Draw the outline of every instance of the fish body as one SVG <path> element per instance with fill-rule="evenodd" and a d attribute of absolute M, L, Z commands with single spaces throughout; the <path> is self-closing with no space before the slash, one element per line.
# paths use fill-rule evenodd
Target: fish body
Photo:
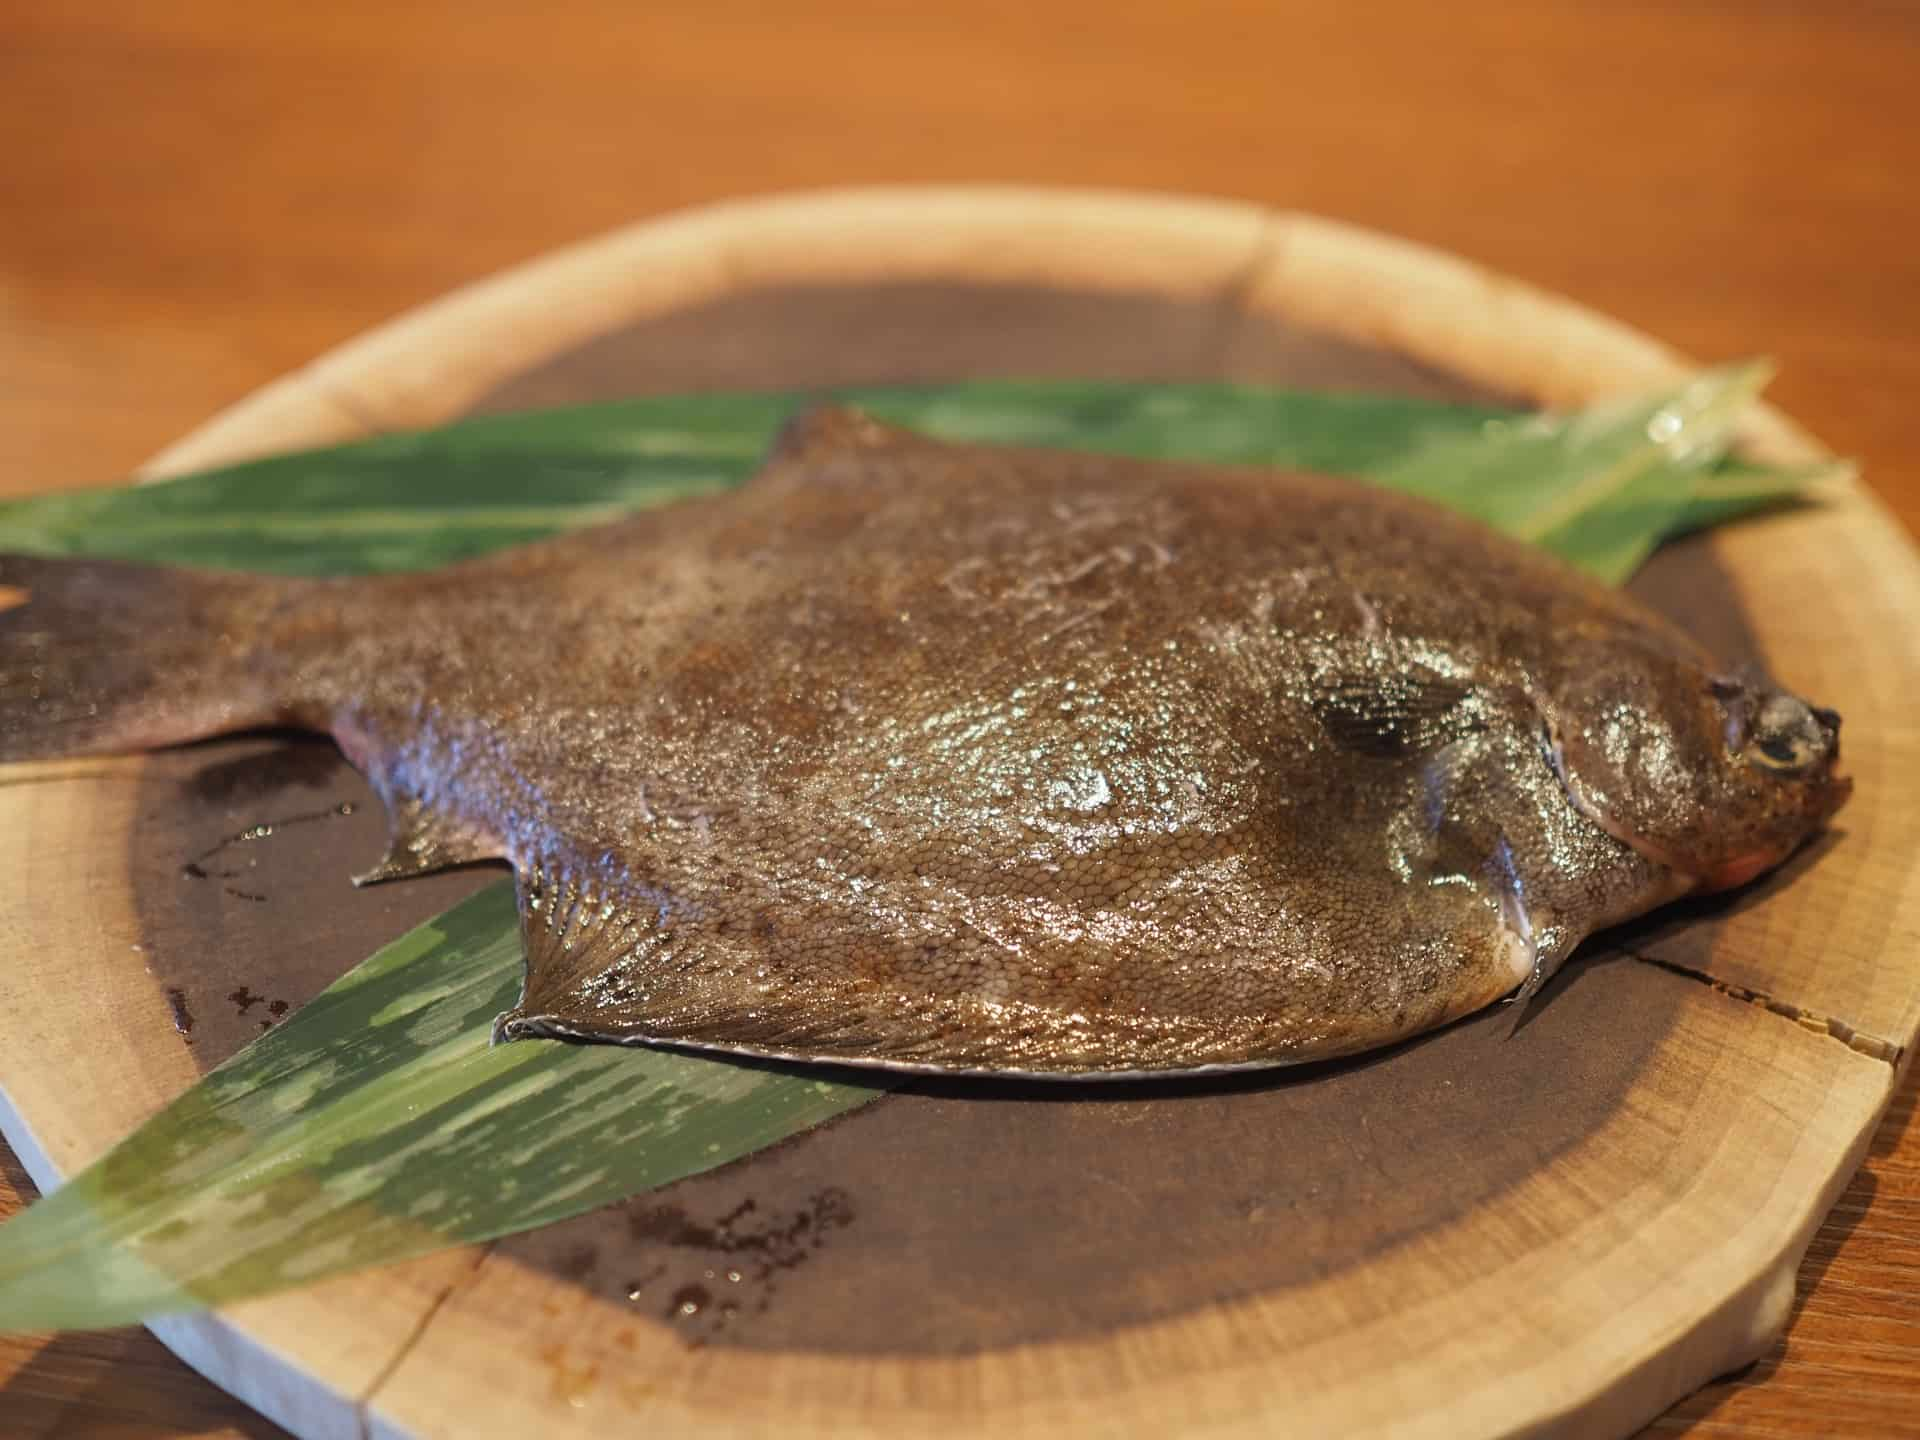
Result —
<path fill-rule="evenodd" d="M 576 1037 L 917 1069 L 1092 1077 L 1299 1063 L 1391 1043 L 1541 984 L 1585 935 L 1693 890 L 1741 882 L 1780 860 L 1839 807 L 1837 716 L 1720 670 L 1685 636 L 1623 595 L 1440 508 L 1338 479 L 938 443 L 832 409 L 797 422 L 746 488 L 424 574 L 335 581 L 287 581 L 0 557 L 0 581 L 27 600 L 0 616 L 0 759 L 149 746 L 264 722 L 330 731 L 388 804 L 394 844 L 369 881 L 503 857 L 517 876 L 528 966 L 524 995 L 496 1037 Z"/>

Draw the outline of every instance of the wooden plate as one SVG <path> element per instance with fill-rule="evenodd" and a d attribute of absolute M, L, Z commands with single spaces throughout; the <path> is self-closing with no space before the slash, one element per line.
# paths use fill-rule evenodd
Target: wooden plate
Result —
<path fill-rule="evenodd" d="M 1920 591 L 1910 548 L 1865 495 L 1853 494 L 1667 550 L 1636 585 L 1734 659 L 1762 657 L 1796 688 L 1844 711 L 1857 796 L 1835 832 L 1772 879 L 1729 900 L 1674 912 L 1589 949 L 1517 1035 L 1495 1014 L 1359 1062 L 1224 1083 L 1075 1087 L 923 1083 L 739 1165 L 551 1229 L 153 1328 L 194 1366 L 304 1436 L 518 1436 L 555 1431 L 790 1434 L 1506 1434 L 1554 1425 L 1619 1434 L 1764 1348 L 1786 1321 L 1801 1252 L 1863 1152 L 1920 1022 L 1914 816 L 1898 799 L 1915 766 Z M 164 454 L 155 475 L 472 413 L 713 386 L 792 386 L 1013 374 L 1210 377 L 1571 403 L 1676 377 L 1679 357 L 1616 323 L 1459 262 L 1320 220 L 1226 204 L 1104 194 L 942 188 L 836 193 L 701 210 L 566 251 L 400 320 L 262 392 Z M 43 1186 L 56 1182 L 379 943 L 493 877 L 469 873 L 360 892 L 346 878 L 378 855 L 384 826 L 359 780 L 326 743 L 247 739 L 137 759 L 17 768 L 0 778 L 0 865 L 17 880 L 0 899 L 0 1075 L 6 1132 Z M 1791 462 L 1821 453 L 1792 423 L 1767 413 L 1747 439 L 1753 453 Z"/>

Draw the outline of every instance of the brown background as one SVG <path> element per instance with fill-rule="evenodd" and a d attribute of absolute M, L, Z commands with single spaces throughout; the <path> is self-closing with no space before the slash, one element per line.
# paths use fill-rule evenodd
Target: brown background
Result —
<path fill-rule="evenodd" d="M 1460 3 L 967 4 L 588 3 L 540 12 L 504 3 L 334 4 L 299 19 L 258 4 L 0 3 L 0 495 L 108 482 L 221 406 L 392 314 L 554 245 L 685 204 L 752 192 L 849 182 L 1006 180 L 1189 190 L 1317 211 L 1437 245 L 1567 294 L 1708 359 L 1769 352 L 1784 366 L 1774 397 L 1836 449 L 1856 456 L 1911 529 L 1920 513 L 1920 7 L 1902 0 Z M 1661 1422 L 1711 1435 L 1882 1433 L 1920 1408 L 1920 1133 L 1911 1078 L 1866 1166 L 1808 1256 L 1804 1300 L 1782 1353 Z M 0 1342 L 0 1436 L 275 1436 L 136 1333 Z M 29 1189 L 10 1157 L 0 1164 L 0 1213 Z"/>

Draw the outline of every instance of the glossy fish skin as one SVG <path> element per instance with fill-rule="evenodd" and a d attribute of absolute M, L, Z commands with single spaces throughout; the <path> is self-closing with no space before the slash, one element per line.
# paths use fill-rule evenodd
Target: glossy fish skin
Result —
<path fill-rule="evenodd" d="M 66 590 L 53 562 L 0 561 L 0 581 L 33 592 L 29 605 L 0 617 L 0 758 L 148 744 L 270 719 L 330 730 L 389 803 L 396 842 L 374 879 L 504 855 L 519 875 L 529 968 L 524 998 L 498 1036 L 566 1035 L 935 1070 L 1107 1076 L 1272 1065 L 1355 1052 L 1429 1029 L 1545 979 L 1585 934 L 1699 887 L 1740 882 L 1780 859 L 1840 806 L 1836 716 L 1718 670 L 1666 622 L 1554 561 L 1427 504 L 1325 478 L 939 444 L 831 410 L 799 423 L 748 488 L 425 575 L 346 582 L 248 582 L 101 566 L 96 591 L 171 596 L 181 623 L 217 639 L 204 663 L 121 694 L 104 659 L 30 717 L 4 687 L 28 653 L 19 635 L 62 631 Z"/>

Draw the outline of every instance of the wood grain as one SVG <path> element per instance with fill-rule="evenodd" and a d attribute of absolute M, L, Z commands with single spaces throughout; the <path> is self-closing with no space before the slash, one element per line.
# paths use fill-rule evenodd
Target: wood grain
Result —
<path fill-rule="evenodd" d="M 853 179 L 998 177 L 1207 190 L 1341 215 L 1454 249 L 1587 301 L 1702 355 L 1771 351 L 1786 365 L 1778 398 L 1866 471 L 1910 523 L 1920 510 L 1920 451 L 1908 403 L 1919 377 L 1920 262 L 1910 241 L 1919 212 L 1920 127 L 1912 85 L 1920 22 L 1904 5 L 1381 6 L 1357 23 L 1346 6 L 1290 6 L 1197 6 L 1155 14 L 1075 4 L 897 16 L 854 5 L 811 6 L 806 25 L 773 21 L 756 7 L 588 6 L 534 20 L 500 7 L 339 8 L 299 25 L 241 6 L 11 8 L 0 27 L 0 488 L 9 492 L 109 480 L 214 410 L 374 322 L 506 263 L 637 215 L 719 195 Z M 1777 1365 L 1684 1407 L 1707 1434 L 1899 1432 L 1917 1410 L 1920 1153 L 1910 1082 L 1870 1161 L 1808 1259 L 1811 1291 Z M 59 1344 L 0 1352 L 14 1368 L 0 1411 L 23 1434 L 150 1433 L 264 1433 L 216 1396 L 150 1383 L 138 1357 L 110 1364 Z"/>

